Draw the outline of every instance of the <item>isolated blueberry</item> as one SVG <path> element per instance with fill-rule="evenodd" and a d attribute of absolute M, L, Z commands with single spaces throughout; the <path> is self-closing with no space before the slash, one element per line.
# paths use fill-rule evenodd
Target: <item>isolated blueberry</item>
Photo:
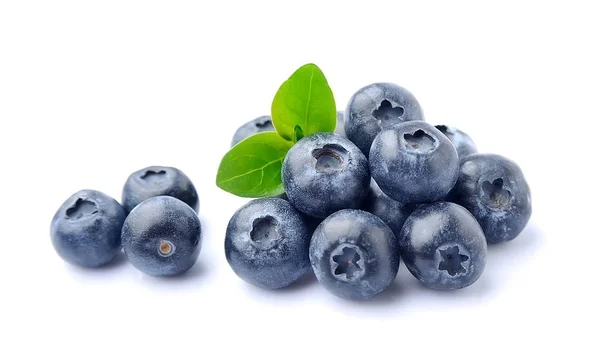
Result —
<path fill-rule="evenodd" d="M 391 83 L 375 83 L 359 89 L 350 99 L 345 112 L 345 129 L 347 137 L 356 144 L 367 157 L 373 140 L 380 131 L 388 129 L 400 123 L 407 121 L 424 119 L 424 115 L 416 98 L 407 89 Z"/>
<path fill-rule="evenodd" d="M 449 199 L 467 208 L 479 222 L 489 243 L 500 243 L 514 239 L 526 226 L 531 216 L 532 210 L 530 190 L 522 171 L 516 163 L 504 157 L 493 154 L 474 154 L 465 158 L 461 163 L 459 177 L 456 185 L 449 195 Z"/>
<path fill-rule="evenodd" d="M 347 208 L 359 208 L 367 194 L 370 179 L 367 159 L 357 147 L 347 139 L 338 135 L 330 133 L 316 133 L 302 139 L 291 148 L 284 159 L 282 170 L 282 180 L 288 199 L 297 209 L 306 214 L 316 217 L 324 218 L 336 211 Z"/>
<path fill-rule="evenodd" d="M 256 118 L 246 123 L 239 127 L 236 131 L 232 139 L 231 143 L 231 147 L 232 147 L 241 141 L 250 136 L 262 132 L 275 131 L 272 121 L 271 117 L 267 115 Z"/>
<path fill-rule="evenodd" d="M 369 163 L 372 176 L 385 194 L 399 202 L 408 203 L 420 203 L 431 202 L 444 198 L 454 185 L 458 177 L 459 159 L 455 148 L 447 137 L 441 132 L 431 125 L 421 121 L 412 121 L 400 124 L 394 128 L 383 131 L 375 138 L 370 153 Z"/>
<path fill-rule="evenodd" d="M 201 249 L 201 225 L 197 214 L 188 205 L 177 199 L 169 196 L 158 196 L 146 200 L 135 207 L 127 217 L 123 226 L 121 238 L 125 253 L 128 259 L 136 268 L 145 273 L 154 276 L 171 276 L 181 274 L 189 270 L 196 262 Z"/>
<path fill-rule="evenodd" d="M 384 193 L 373 179 L 371 179 L 369 194 L 364 203 L 362 209 L 375 215 L 384 221 L 392 230 L 397 237 L 399 234 L 405 221 L 414 210 L 416 206 L 412 204 L 401 203 L 391 198 Z"/>
<path fill-rule="evenodd" d="M 174 197 L 184 202 L 197 212 L 199 209 L 199 200 L 197 192 L 192 182 L 181 170 L 172 167 L 156 166 L 151 166 L 132 173 L 128 178 L 123 188 L 122 195 L 122 203 L 127 213 L 140 203 L 150 198 L 158 196 L 169 196 Z"/>
<path fill-rule="evenodd" d="M 307 272 L 310 266 L 308 255 L 310 236 L 309 228 L 302 214 L 295 209 L 288 201 L 280 198 L 263 198 L 250 201 L 238 210 L 230 220 L 226 231 L 225 244 L 225 254 L 228 262 L 235 273 L 241 278 L 247 282 L 266 289 L 278 289 L 288 286 Z"/>
<path fill-rule="evenodd" d="M 399 247 L 393 232 L 382 220 L 370 213 L 359 210 L 341 210 L 328 217 L 317 227 L 310 244 L 310 261 L 314 272 L 318 280 L 328 291 L 342 298 L 362 300 L 371 298 L 385 290 L 394 280 L 397 274 L 399 266 Z"/>
<path fill-rule="evenodd" d="M 50 232 L 53 245 L 58 254 L 66 261 L 72 264 L 91 268 L 100 266 L 109 262 L 115 257 L 121 246 L 120 233 L 125 217 L 125 213 L 121 205 L 114 199 L 100 192 L 92 190 L 81 190 L 70 197 L 62 204 L 52 219 Z"/>
<path fill-rule="evenodd" d="M 481 228 L 473 216 L 464 208 L 456 204 L 448 202 L 439 202 L 431 204 L 422 205 L 411 214 L 404 225 L 399 239 L 401 256 L 406 266 L 413 275 L 428 287 L 441 290 L 451 290 L 463 288 L 472 284 L 481 276 L 486 264 L 487 245 L 485 237 Z"/>
<path fill-rule="evenodd" d="M 458 129 L 450 126 L 444 125 L 436 125 L 435 127 L 443 133 L 447 137 L 448 137 L 455 147 L 457 151 L 460 160 L 471 154 L 477 153 L 477 148 L 475 144 L 469 135 Z"/>
<path fill-rule="evenodd" d="M 346 137 L 344 121 L 344 112 L 342 111 L 338 111 L 337 113 L 336 124 L 336 128 L 334 132 L 335 133 L 341 136 Z"/>

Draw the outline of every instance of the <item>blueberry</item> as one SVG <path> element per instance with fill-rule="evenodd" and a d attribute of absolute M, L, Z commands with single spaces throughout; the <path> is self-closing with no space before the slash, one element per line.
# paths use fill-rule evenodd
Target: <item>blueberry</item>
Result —
<path fill-rule="evenodd" d="M 308 251 L 310 239 L 310 232 L 303 215 L 299 212 L 286 200 L 279 198 L 263 198 L 250 201 L 238 210 L 229 221 L 225 239 L 225 254 L 228 262 L 235 273 L 241 278 L 247 282 L 266 289 L 278 289 L 288 286 L 307 272 L 310 266 Z"/>
<path fill-rule="evenodd" d="M 404 225 L 399 239 L 401 256 L 406 266 L 413 275 L 428 287 L 441 290 L 451 290 L 463 288 L 472 284 L 481 276 L 486 264 L 487 245 L 485 237 L 481 228 L 473 216 L 464 208 L 459 205 L 448 202 L 439 202 L 431 204 L 422 205 L 411 214 Z"/>
<path fill-rule="evenodd" d="M 305 221 L 306 221 L 308 227 L 311 235 L 319 224 L 323 221 L 323 218 L 319 218 L 310 216 L 301 212 L 299 213 L 303 215 Z M 288 199 L 286 194 L 284 192 L 283 194 L 275 196 L 274 197 L 278 198 L 283 199 L 289 202 L 289 199 Z"/>
<path fill-rule="evenodd" d="M 431 202 L 444 198 L 454 185 L 458 177 L 459 159 L 455 148 L 449 139 L 433 126 L 421 121 L 413 121 L 400 124 L 392 129 L 382 131 L 374 140 L 370 153 L 369 163 L 372 176 L 383 192 L 393 199 L 403 203 L 420 203 Z"/>
<path fill-rule="evenodd" d="M 101 266 L 111 261 L 117 254 L 121 246 L 120 233 L 126 215 L 121 205 L 114 199 L 100 192 L 92 190 L 81 190 L 70 197 L 62 204 L 52 219 L 50 232 L 53 245 L 57 253 L 66 261 L 72 264 L 91 268 Z"/>
<path fill-rule="evenodd" d="M 489 243 L 500 243 L 514 239 L 524 229 L 530 218 L 532 211 L 530 190 L 522 171 L 516 163 L 502 156 L 491 154 L 473 154 L 463 160 L 460 167 L 458 180 L 454 188 L 449 195 L 449 199 L 467 208 L 479 222 Z"/>
<path fill-rule="evenodd" d="M 284 187 L 289 200 L 297 209 L 310 216 L 324 218 L 336 211 L 347 208 L 358 208 L 366 197 L 370 179 L 367 159 L 357 147 L 347 139 L 338 135 L 330 133 L 317 133 L 303 138 L 290 149 L 284 160 L 282 170 L 282 178 Z"/>
<path fill-rule="evenodd" d="M 367 157 L 373 140 L 380 131 L 388 129 L 402 122 L 414 120 L 423 120 L 424 116 L 421 108 L 415 97 L 407 89 L 391 83 L 375 83 L 359 89 L 350 99 L 345 112 L 345 129 L 347 137 L 356 144 Z"/>
<path fill-rule="evenodd" d="M 183 172 L 176 168 L 159 166 L 151 166 L 132 173 L 128 178 L 123 188 L 122 195 L 122 203 L 127 213 L 140 203 L 150 198 L 158 196 L 169 196 L 174 197 L 184 202 L 197 212 L 199 209 L 199 200 L 197 192 L 192 182 Z"/>
<path fill-rule="evenodd" d="M 338 111 L 337 114 L 336 124 L 336 128 L 334 132 L 335 133 L 341 136 L 346 137 L 344 121 L 344 112 L 342 111 Z"/>
<path fill-rule="evenodd" d="M 405 204 L 394 200 L 381 191 L 376 182 L 372 178 L 369 190 L 369 194 L 364 203 L 362 209 L 375 215 L 384 221 L 392 230 L 397 237 L 399 234 L 405 221 L 414 210 L 416 206 L 412 204 Z"/>
<path fill-rule="evenodd" d="M 341 210 L 326 218 L 318 227 L 311 240 L 310 247 L 310 261 L 314 272 L 318 280 L 328 291 L 342 298 L 361 300 L 372 298 L 389 287 L 396 277 L 399 266 L 399 247 L 392 231 L 381 219 L 370 213 L 359 210 Z"/>
<path fill-rule="evenodd" d="M 232 139 L 231 143 L 231 147 L 237 144 L 241 141 L 250 136 L 262 132 L 275 131 L 272 121 L 271 116 L 265 115 L 267 116 L 261 116 L 244 124 L 237 129 Z"/>
<path fill-rule="evenodd" d="M 443 133 L 447 137 L 448 137 L 455 147 L 457 151 L 460 160 L 471 154 L 477 153 L 477 148 L 475 144 L 469 135 L 458 129 L 450 126 L 444 125 L 436 125 L 435 127 Z"/>
<path fill-rule="evenodd" d="M 158 196 L 146 200 L 135 207 L 127 217 L 124 224 L 121 237 L 124 250 L 128 259 L 136 268 L 145 273 L 154 276 L 171 276 L 181 274 L 189 270 L 196 262 L 201 249 L 201 225 L 197 214 L 187 205 L 183 202 L 170 196 Z"/>

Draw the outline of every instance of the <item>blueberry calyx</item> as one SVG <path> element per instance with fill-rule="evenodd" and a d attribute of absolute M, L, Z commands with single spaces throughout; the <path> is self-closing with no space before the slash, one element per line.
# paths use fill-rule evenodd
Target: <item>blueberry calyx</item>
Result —
<path fill-rule="evenodd" d="M 374 118 L 380 121 L 386 122 L 392 119 L 398 119 L 402 117 L 405 112 L 404 107 L 400 106 L 393 107 L 390 101 L 383 99 L 378 107 L 372 113 Z"/>
<path fill-rule="evenodd" d="M 87 199 L 82 198 L 78 198 L 71 208 L 66 209 L 66 218 L 68 219 L 77 220 L 82 218 L 88 216 L 98 213 L 98 207 L 96 203 Z"/>
<path fill-rule="evenodd" d="M 159 183 L 162 178 L 162 176 L 166 175 L 166 171 L 164 170 L 160 170 L 156 171 L 149 169 L 147 170 L 146 170 L 144 174 L 140 176 L 140 179 L 149 182 Z"/>
<path fill-rule="evenodd" d="M 485 179 L 482 183 L 481 188 L 483 195 L 483 200 L 488 207 L 495 210 L 504 208 L 510 204 L 512 195 L 510 191 L 504 187 L 504 180 L 501 178 L 496 178 L 491 182 Z"/>
<path fill-rule="evenodd" d="M 418 153 L 426 153 L 431 151 L 435 149 L 436 143 L 434 138 L 424 131 L 419 129 L 412 133 L 405 133 L 403 136 L 404 141 L 407 150 L 412 151 Z"/>
<path fill-rule="evenodd" d="M 262 129 L 260 128 L 272 127 L 272 120 L 270 119 L 257 119 L 254 124 L 257 128 Z"/>
<path fill-rule="evenodd" d="M 365 272 L 364 265 L 363 253 L 358 246 L 352 244 L 342 243 L 331 253 L 331 266 L 334 277 L 345 282 L 349 282 L 357 280 L 363 276 Z"/>
<path fill-rule="evenodd" d="M 462 264 L 469 260 L 468 255 L 460 254 L 460 250 L 458 246 L 454 246 L 446 248 L 437 248 L 440 256 L 440 262 L 438 268 L 441 271 L 446 271 L 449 275 L 453 277 L 458 274 L 462 274 L 468 272 Z"/>
<path fill-rule="evenodd" d="M 281 234 L 279 230 L 279 223 L 276 218 L 270 215 L 266 215 L 266 216 L 255 219 L 252 224 L 252 229 L 250 232 L 250 238 L 252 242 L 256 247 L 265 249 L 266 250 L 272 248 L 277 242 L 281 238 Z"/>
<path fill-rule="evenodd" d="M 318 172 L 330 172 L 341 171 L 343 168 L 345 163 L 348 158 L 348 151 L 340 145 L 336 144 L 326 144 L 321 148 L 313 149 L 312 154 L 313 158 L 316 160 L 315 165 L 315 170 Z"/>

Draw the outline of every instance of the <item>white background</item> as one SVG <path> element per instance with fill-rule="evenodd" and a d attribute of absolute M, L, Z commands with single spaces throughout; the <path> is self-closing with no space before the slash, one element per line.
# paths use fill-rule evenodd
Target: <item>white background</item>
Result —
<path fill-rule="evenodd" d="M 342 2 L 310 1 L 267 3 L 259 1 L 234 2 L 126 1 L 6 1 L 0 2 L 0 157 L 2 162 L 0 216 L 0 362 L 129 363 L 177 362 L 352 363 L 538 362 L 550 358 L 576 363 L 597 362 L 598 292 L 598 146 L 599 101 L 598 12 L 593 2 L 500 2 L 494 6 L 480 2 Z M 235 129 L 242 123 L 270 111 L 271 100 L 280 84 L 300 65 L 315 62 L 325 72 L 341 110 L 356 89 L 376 81 L 396 82 L 412 91 L 423 106 L 428 122 L 452 124 L 470 133 L 482 151 L 504 154 L 521 164 L 533 192 L 534 213 L 528 227 L 517 240 L 490 248 L 487 270 L 476 284 L 459 292 L 441 293 L 424 289 L 402 266 L 393 288 L 369 303 L 346 302 L 328 294 L 312 278 L 275 293 L 251 287 L 236 277 L 225 260 L 222 242 L 229 217 L 245 201 L 220 191 L 214 184 L 216 169 Z M 57 207 L 71 194 L 82 188 L 98 189 L 119 199 L 123 182 L 132 171 L 152 164 L 177 166 L 190 176 L 199 190 L 204 234 L 202 251 L 197 265 L 186 275 L 172 280 L 146 277 L 121 259 L 106 268 L 88 271 L 67 265 L 54 253 L 49 237 L 49 223 Z"/>

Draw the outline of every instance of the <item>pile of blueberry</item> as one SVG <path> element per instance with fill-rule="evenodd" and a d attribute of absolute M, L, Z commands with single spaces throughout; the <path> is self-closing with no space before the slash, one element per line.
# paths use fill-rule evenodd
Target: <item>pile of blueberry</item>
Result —
<path fill-rule="evenodd" d="M 139 270 L 152 276 L 171 276 L 181 274 L 187 271 L 196 263 L 201 247 L 201 225 L 198 217 L 199 201 L 197 191 L 188 177 L 180 170 L 170 167 L 153 166 L 132 173 L 125 183 L 122 194 L 122 204 L 102 192 L 91 190 L 82 190 L 69 197 L 56 212 L 51 223 L 51 240 L 56 251 L 64 260 L 72 264 L 89 268 L 99 267 L 112 261 L 122 248 L 128 260 Z"/>
<path fill-rule="evenodd" d="M 531 215 L 530 190 L 521 170 L 513 161 L 495 154 L 478 154 L 475 144 L 467 134 L 453 127 L 426 124 L 419 102 L 405 89 L 389 82 L 365 86 L 352 96 L 344 113 L 338 112 L 338 126 L 335 133 L 317 133 L 306 136 L 293 145 L 283 160 L 281 174 L 285 195 L 251 200 L 238 210 L 228 223 L 225 240 L 226 259 L 236 274 L 249 283 L 268 289 L 285 288 L 311 270 L 326 289 L 338 296 L 350 299 L 369 299 L 385 290 L 395 280 L 401 260 L 417 279 L 430 288 L 444 290 L 460 289 L 473 284 L 484 271 L 488 245 L 513 240 L 525 227 Z M 128 260 L 142 272 L 156 276 L 170 276 L 184 273 L 196 263 L 201 247 L 201 225 L 198 217 L 199 203 L 197 191 L 188 177 L 177 168 L 152 166 L 132 173 L 124 185 L 121 203 L 98 191 L 82 190 L 69 197 L 57 211 L 51 223 L 51 240 L 58 254 L 69 263 L 92 268 L 108 264 L 122 248 Z M 232 146 L 254 134 L 274 130 L 270 117 L 264 116 L 242 125 L 233 137 Z"/>
<path fill-rule="evenodd" d="M 401 260 L 417 279 L 430 288 L 444 290 L 460 289 L 473 284 L 483 273 L 486 263 L 487 245 L 511 241 L 523 230 L 531 215 L 530 190 L 521 170 L 513 161 L 495 154 L 478 154 L 475 144 L 467 134 L 450 126 L 428 124 L 415 97 L 406 89 L 390 83 L 377 83 L 362 88 L 351 97 L 344 114 L 338 112 L 338 127 L 335 133 L 317 133 L 304 137 L 291 148 L 283 161 L 282 176 L 285 195 L 252 200 L 238 210 L 228 224 L 225 241 L 226 258 L 235 273 L 249 283 L 268 289 L 276 289 L 288 286 L 312 269 L 320 283 L 333 294 L 347 299 L 369 299 L 385 290 L 395 280 Z M 232 145 L 255 133 L 274 130 L 269 117 L 265 115 L 242 126 L 235 134 Z"/>

